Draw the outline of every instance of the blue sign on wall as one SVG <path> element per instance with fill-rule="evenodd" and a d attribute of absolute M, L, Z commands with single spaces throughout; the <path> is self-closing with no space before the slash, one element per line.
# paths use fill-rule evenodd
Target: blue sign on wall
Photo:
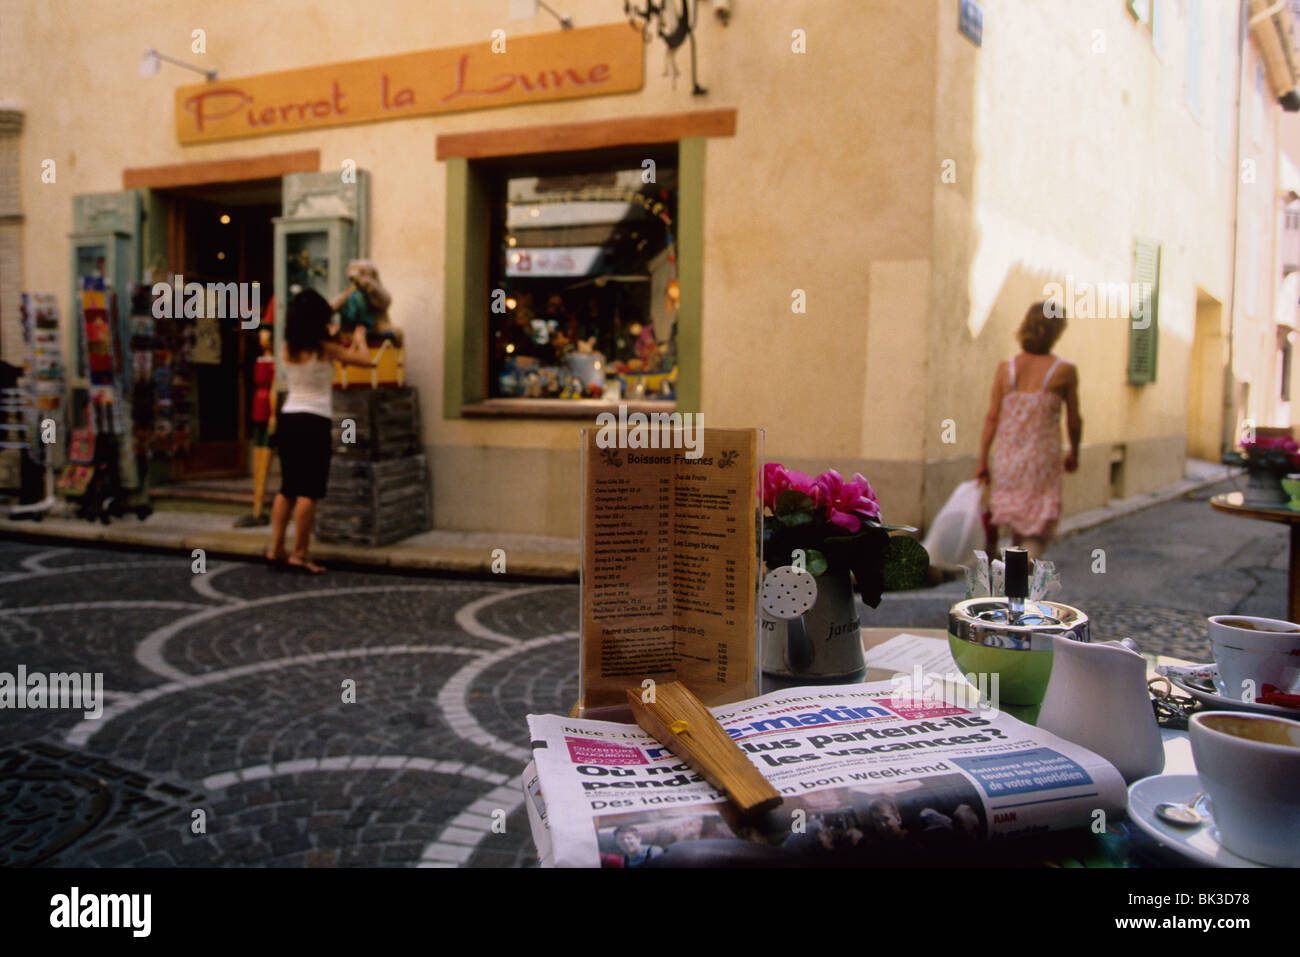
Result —
<path fill-rule="evenodd" d="M 969 39 L 977 46 L 982 46 L 983 12 L 981 5 L 975 0 L 960 0 L 959 7 L 959 31 Z"/>

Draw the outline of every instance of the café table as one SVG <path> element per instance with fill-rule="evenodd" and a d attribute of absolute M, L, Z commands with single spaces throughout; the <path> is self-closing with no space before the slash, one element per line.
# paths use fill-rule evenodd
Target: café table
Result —
<path fill-rule="evenodd" d="M 1185 865 L 1185 861 L 1172 856 L 1145 835 L 1130 832 L 1119 841 L 1124 850 L 1116 852 L 1113 842 L 1103 851 L 1099 839 L 1084 832 L 1058 832 L 1038 838 L 1031 842 L 988 845 L 984 852 L 988 866 L 1077 866 L 1086 859 L 1086 866 L 1115 866 L 1116 857 L 1144 866 Z M 1164 774 L 1195 774 L 1188 731 L 1160 728 L 1165 758 Z M 899 672 L 908 673 L 914 665 L 956 674 L 958 670 L 949 655 L 941 666 L 932 646 L 927 650 L 929 661 L 922 658 L 913 661 L 904 656 L 892 658 L 892 668 L 868 667 L 862 680 L 866 682 L 891 681 Z M 942 629 L 887 627 L 867 627 L 861 629 L 861 639 L 866 653 L 901 635 L 946 640 L 948 632 Z M 1173 657 L 1146 655 L 1148 678 L 1158 677 L 1154 670 L 1157 665 L 1190 663 Z M 632 722 L 630 712 L 623 714 L 621 710 L 598 716 L 605 720 Z M 570 716 L 577 716 L 576 704 Z"/>
<path fill-rule="evenodd" d="M 1243 518 L 1282 523 L 1289 526 L 1289 550 L 1287 600 L 1287 620 L 1300 621 L 1297 617 L 1300 612 L 1300 512 L 1290 510 L 1286 505 L 1275 506 L 1246 504 L 1242 492 L 1232 492 L 1213 496 L 1209 502 L 1214 510 Z"/>
<path fill-rule="evenodd" d="M 1181 860 L 1148 836 L 1137 832 L 1131 825 L 1127 825 L 1120 855 L 1123 859 L 1145 866 L 1187 865 Z M 1165 757 L 1164 774 L 1196 774 L 1188 731 L 1160 728 Z M 912 635 L 924 638 L 948 639 L 945 629 L 881 627 L 862 628 L 863 648 L 866 653 L 900 635 Z M 890 669 L 870 667 L 870 660 L 863 681 L 886 681 L 914 663 L 894 657 Z M 1073 860 L 1071 851 L 1062 852 L 1062 845 L 1047 837 L 1043 848 L 1048 849 L 1046 858 L 1038 863 L 1046 863 L 1050 866 L 1067 866 L 1063 862 Z M 1181 665 L 1190 663 L 1181 659 L 1165 656 L 1145 655 L 1148 679 L 1160 677 L 1154 670 L 1157 665 Z M 958 667 L 949 657 L 940 667 L 939 674 L 958 673 Z M 1034 861 L 1013 859 L 1002 863 L 1023 866 Z M 935 658 L 931 657 L 928 664 L 932 670 L 936 667 Z M 1091 851 L 1093 857 L 1098 856 L 1094 847 Z M 926 662 L 916 661 L 925 668 Z"/>

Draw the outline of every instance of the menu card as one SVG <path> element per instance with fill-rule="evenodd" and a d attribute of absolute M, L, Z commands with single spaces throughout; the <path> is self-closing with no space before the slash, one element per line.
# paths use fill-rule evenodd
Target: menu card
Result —
<path fill-rule="evenodd" d="M 680 432 L 665 432 L 655 447 L 616 447 L 602 429 L 583 430 L 582 653 L 579 714 L 602 708 L 626 707 L 626 688 L 644 689 L 647 678 L 657 683 L 680 680 L 709 707 L 757 695 L 757 598 L 760 564 L 760 430 L 696 429 L 690 448 L 682 444 Z"/>

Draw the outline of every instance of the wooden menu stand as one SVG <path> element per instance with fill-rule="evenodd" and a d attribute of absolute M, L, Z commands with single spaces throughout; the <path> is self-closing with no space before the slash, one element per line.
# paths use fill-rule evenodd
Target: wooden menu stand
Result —
<path fill-rule="evenodd" d="M 656 738 L 719 790 L 724 792 L 743 814 L 759 813 L 773 809 L 783 801 L 780 794 L 761 774 L 697 697 L 679 681 L 654 686 L 653 702 L 643 702 L 641 689 L 627 689 L 629 705 L 640 727 Z"/>

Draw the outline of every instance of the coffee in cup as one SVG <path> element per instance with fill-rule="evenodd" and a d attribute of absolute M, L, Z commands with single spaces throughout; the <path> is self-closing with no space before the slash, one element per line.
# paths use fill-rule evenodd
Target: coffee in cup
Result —
<path fill-rule="evenodd" d="M 1283 633 L 1300 632 L 1300 626 L 1290 622 L 1284 622 L 1280 620 L 1227 616 L 1216 616 L 1217 621 L 1224 626 L 1269 633 Z"/>
<path fill-rule="evenodd" d="M 1300 625 L 1288 621 L 1239 615 L 1220 615 L 1209 618 L 1209 637 L 1213 656 L 1217 666 L 1216 689 L 1223 696 L 1248 702 L 1254 701 L 1262 692 L 1265 684 L 1271 685 L 1284 693 L 1300 693 Z"/>
<path fill-rule="evenodd" d="M 1241 857 L 1263 864 L 1290 867 L 1300 866 L 1300 742 L 1300 722 L 1273 716 L 1236 712 L 1202 712 L 1193 715 L 1189 724 L 1192 752 L 1202 786 L 1210 798 L 1221 845 Z"/>

